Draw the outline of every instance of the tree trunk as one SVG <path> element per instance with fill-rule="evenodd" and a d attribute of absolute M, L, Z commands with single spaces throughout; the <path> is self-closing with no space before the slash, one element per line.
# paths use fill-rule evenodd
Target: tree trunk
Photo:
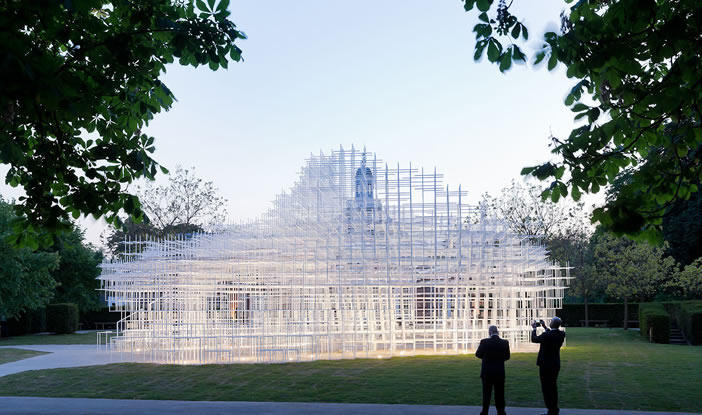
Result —
<path fill-rule="evenodd" d="M 624 317 L 623 326 L 624 330 L 627 330 L 628 328 L 628 297 L 625 297 L 624 300 Z"/>
<path fill-rule="evenodd" d="M 584 300 L 584 318 L 585 322 L 584 326 L 587 327 L 589 327 L 589 323 L 588 304 L 588 299 L 587 295 L 585 295 L 583 296 Z"/>

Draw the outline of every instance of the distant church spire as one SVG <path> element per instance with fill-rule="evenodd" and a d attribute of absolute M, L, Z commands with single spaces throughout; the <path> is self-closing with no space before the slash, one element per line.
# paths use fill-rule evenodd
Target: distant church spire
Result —
<path fill-rule="evenodd" d="M 366 166 L 366 153 L 364 147 L 364 151 L 362 154 L 361 166 L 357 169 L 355 177 L 355 198 L 357 202 L 362 202 L 363 199 L 368 199 L 372 201 L 374 196 L 373 193 L 373 174 L 370 168 Z"/>

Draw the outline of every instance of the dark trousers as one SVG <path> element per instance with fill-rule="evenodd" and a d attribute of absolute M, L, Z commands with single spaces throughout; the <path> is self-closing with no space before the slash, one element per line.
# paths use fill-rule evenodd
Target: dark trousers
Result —
<path fill-rule="evenodd" d="M 557 367 L 553 368 L 549 368 L 539 367 L 539 372 L 543 397 L 545 405 L 550 415 L 558 415 L 559 413 L 558 403 L 557 380 L 560 368 Z"/>
<path fill-rule="evenodd" d="M 505 380 L 504 376 L 484 376 L 482 378 L 483 404 L 482 415 L 488 415 L 493 386 L 495 393 L 495 406 L 499 415 L 505 414 L 504 384 Z"/>

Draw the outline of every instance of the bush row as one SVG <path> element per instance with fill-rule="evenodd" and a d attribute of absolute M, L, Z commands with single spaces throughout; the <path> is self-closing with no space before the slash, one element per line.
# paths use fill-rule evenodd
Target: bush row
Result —
<path fill-rule="evenodd" d="M 16 336 L 34 333 L 44 332 L 65 333 L 74 333 L 78 328 L 79 319 L 77 305 L 70 303 L 65 303 L 61 304 L 51 304 L 44 308 L 22 314 L 19 318 L 7 320 L 7 336 Z"/>
<path fill-rule="evenodd" d="M 81 319 L 84 328 L 89 329 L 95 329 L 97 328 L 95 323 L 116 323 L 121 317 L 119 312 L 110 311 L 108 307 L 104 307 L 99 310 L 86 312 L 87 313 L 82 314 Z"/>
<path fill-rule="evenodd" d="M 624 303 L 590 303 L 588 306 L 588 316 L 589 320 L 607 320 L 608 327 L 623 327 Z M 579 326 L 581 320 L 585 320 L 585 305 L 581 303 L 573 303 L 569 304 L 563 304 L 563 308 L 556 311 L 556 315 L 561 318 L 566 326 Z M 638 303 L 628 303 L 628 320 L 638 320 Z"/>
<path fill-rule="evenodd" d="M 643 303 L 639 305 L 639 318 L 641 331 L 641 335 L 657 343 L 669 343 L 670 336 L 671 318 L 663 303 Z"/>
<path fill-rule="evenodd" d="M 57 304 L 51 304 L 47 306 L 47 327 L 48 331 L 58 334 L 63 334 L 72 333 L 78 330 L 79 317 L 78 308 L 74 303 L 59 303 Z"/>
<path fill-rule="evenodd" d="M 670 302 L 664 303 L 664 306 L 690 343 L 696 345 L 702 344 L 702 301 L 684 301 L 680 302 Z"/>
<path fill-rule="evenodd" d="M 16 319 L 11 319 L 7 321 L 6 331 L 1 334 L 4 336 L 15 336 L 50 331 L 47 326 L 47 315 L 46 308 L 42 308 L 22 315 Z M 120 313 L 109 311 L 109 307 L 104 307 L 99 310 L 85 312 L 80 314 L 80 321 L 83 329 L 97 329 L 96 322 L 103 323 L 116 323 L 120 318 Z"/>

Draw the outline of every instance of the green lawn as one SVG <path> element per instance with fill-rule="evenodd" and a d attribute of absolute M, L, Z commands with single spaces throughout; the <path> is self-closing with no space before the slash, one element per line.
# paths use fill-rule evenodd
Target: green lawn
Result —
<path fill-rule="evenodd" d="M 29 335 L 9 337 L 4 337 L 0 338 L 0 346 L 31 345 L 64 344 L 96 344 L 96 332 L 89 332 L 91 333 L 71 334 L 65 334 L 59 335 L 55 334 L 37 335 Z"/>
<path fill-rule="evenodd" d="M 0 364 L 4 364 L 40 355 L 46 354 L 46 352 L 9 348 L 0 348 Z"/>
<path fill-rule="evenodd" d="M 141 364 L 117 364 L 84 368 L 56 369 L 21 373 L 0 378 L 0 395 L 147 399 L 343 402 L 472 405 L 480 405 L 481 387 L 479 376 L 480 361 L 472 356 L 421 356 L 386 359 L 366 359 L 285 364 L 184 366 Z M 568 346 L 562 350 L 562 369 L 559 381 L 561 406 L 575 408 L 688 411 L 702 412 L 702 347 L 651 344 L 642 340 L 637 332 L 618 329 L 572 328 L 568 330 Z M 515 354 L 507 364 L 506 404 L 513 406 L 543 407 L 535 358 L 533 354 Z"/>

